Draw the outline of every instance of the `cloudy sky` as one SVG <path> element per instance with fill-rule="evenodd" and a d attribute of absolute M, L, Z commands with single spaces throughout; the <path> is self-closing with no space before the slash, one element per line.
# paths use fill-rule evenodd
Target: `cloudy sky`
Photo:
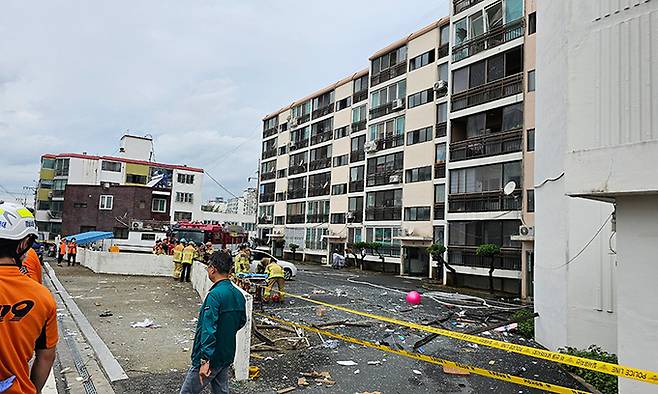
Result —
<path fill-rule="evenodd" d="M 81 152 L 110 155 L 117 154 L 119 139 L 127 130 L 138 135 L 151 134 L 155 140 L 155 157 L 157 161 L 203 167 L 235 194 L 249 185 L 247 178 L 257 170 L 262 116 L 366 66 L 368 56 L 385 45 L 447 14 L 448 0 L 310 1 L 295 0 L 247 1 L 175 1 L 153 0 L 127 1 L 3 0 L 0 5 L 0 139 L 3 143 L 0 159 L 0 198 L 7 198 L 7 191 L 17 194 L 37 179 L 40 155 L 44 153 Z M 228 195 L 206 178 L 205 197 Z"/>

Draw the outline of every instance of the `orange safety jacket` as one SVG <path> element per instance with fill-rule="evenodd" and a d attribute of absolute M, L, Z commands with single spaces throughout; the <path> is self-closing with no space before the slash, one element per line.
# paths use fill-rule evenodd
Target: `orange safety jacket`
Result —
<path fill-rule="evenodd" d="M 72 242 L 68 244 L 68 253 L 71 254 L 77 254 L 77 244 Z"/>
<path fill-rule="evenodd" d="M 59 246 L 59 254 L 62 255 L 66 254 L 67 250 L 67 246 L 65 242 L 61 242 Z"/>

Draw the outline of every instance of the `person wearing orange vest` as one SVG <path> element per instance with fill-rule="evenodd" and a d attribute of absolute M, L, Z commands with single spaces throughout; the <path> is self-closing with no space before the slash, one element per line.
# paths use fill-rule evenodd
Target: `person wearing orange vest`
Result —
<path fill-rule="evenodd" d="M 61 238 L 59 246 L 58 251 L 57 265 L 61 267 L 63 259 L 67 252 L 67 247 L 66 242 L 63 238 L 62 240 Z"/>
<path fill-rule="evenodd" d="M 72 238 L 71 242 L 69 242 L 68 247 L 68 261 L 67 266 L 71 266 L 71 265 L 75 266 L 76 262 L 77 250 L 77 246 L 76 239 Z"/>
<path fill-rule="evenodd" d="M 275 284 L 277 285 L 277 292 L 275 293 L 278 297 L 279 302 L 283 302 L 284 296 L 283 292 L 285 291 L 285 276 L 283 268 L 277 263 L 273 260 L 270 260 L 265 269 L 265 273 L 267 274 L 267 281 L 268 283 L 264 293 L 264 299 L 269 302 L 271 293 Z M 268 259 L 269 261 L 269 258 L 263 258 L 263 260 Z"/>
<path fill-rule="evenodd" d="M 173 249 L 173 257 L 174 269 L 173 276 L 174 280 L 179 280 L 181 275 L 182 269 L 182 258 L 184 247 L 181 241 L 176 241 L 176 245 Z"/>
<path fill-rule="evenodd" d="M 33 248 L 30 248 L 24 256 L 22 263 L 21 272 L 39 283 L 42 283 L 42 268 L 40 260 L 36 252 Z"/>

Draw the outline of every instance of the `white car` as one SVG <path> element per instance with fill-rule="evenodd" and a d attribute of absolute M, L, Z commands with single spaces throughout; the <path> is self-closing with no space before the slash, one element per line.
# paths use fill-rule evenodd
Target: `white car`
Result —
<path fill-rule="evenodd" d="M 250 249 L 252 259 L 250 263 L 250 270 L 253 274 L 257 272 L 257 268 L 262 259 L 266 257 L 279 264 L 284 270 L 285 280 L 290 280 L 297 275 L 297 268 L 294 264 L 287 261 L 281 260 L 273 256 L 268 252 L 258 249 Z"/>

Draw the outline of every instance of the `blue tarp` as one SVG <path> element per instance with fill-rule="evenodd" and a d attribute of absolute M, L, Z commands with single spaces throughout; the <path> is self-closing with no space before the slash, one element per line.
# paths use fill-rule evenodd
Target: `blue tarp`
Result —
<path fill-rule="evenodd" d="M 110 232 L 94 231 L 87 232 L 78 234 L 65 237 L 66 240 L 69 241 L 73 238 L 75 238 L 78 245 L 83 245 L 97 241 L 105 239 L 112 238 L 114 233 Z"/>

